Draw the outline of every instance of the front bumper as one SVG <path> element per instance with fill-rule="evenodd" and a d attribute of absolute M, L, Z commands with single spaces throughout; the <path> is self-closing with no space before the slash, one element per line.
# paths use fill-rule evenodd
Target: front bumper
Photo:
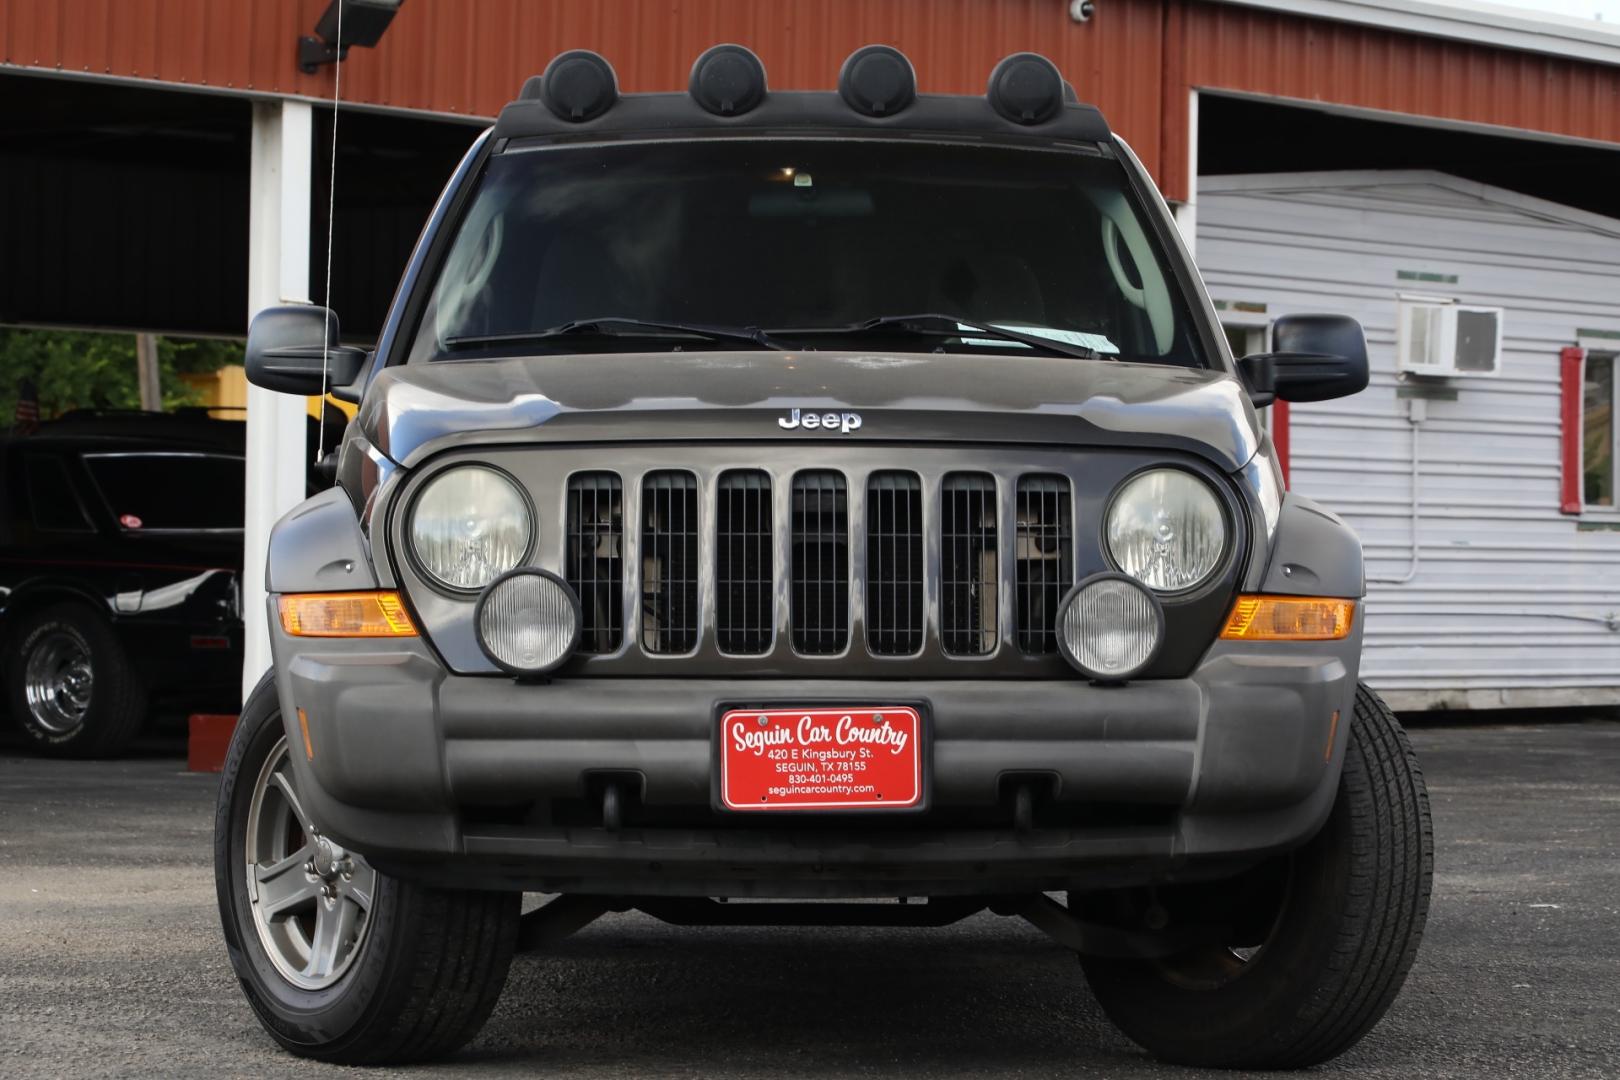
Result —
<path fill-rule="evenodd" d="M 1022 892 L 1160 882 L 1226 874 L 1305 841 L 1321 826 L 1334 800 L 1361 648 L 1359 619 L 1345 641 L 1307 644 L 1217 644 L 1189 678 L 1099 688 L 1077 680 L 677 679 L 570 678 L 539 684 L 448 673 L 422 642 L 291 639 L 273 627 L 278 688 L 292 746 L 302 746 L 298 709 L 307 721 L 313 756 L 293 755 L 307 809 L 321 828 L 389 873 L 446 885 L 621 895 L 836 896 Z M 929 807 L 917 814 L 729 815 L 714 810 L 714 720 L 723 705 L 917 703 L 929 719 Z M 622 822 L 610 829 L 602 816 L 603 792 L 611 783 L 625 795 Z M 1032 813 L 1018 814 L 1020 787 L 1029 789 Z"/>

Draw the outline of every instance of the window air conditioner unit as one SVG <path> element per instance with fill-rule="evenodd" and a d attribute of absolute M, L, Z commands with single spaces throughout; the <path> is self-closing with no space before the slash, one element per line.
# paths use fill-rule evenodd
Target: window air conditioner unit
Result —
<path fill-rule="evenodd" d="M 1399 307 L 1397 346 L 1397 370 L 1412 375 L 1447 377 L 1458 376 L 1496 376 L 1500 373 L 1503 309 L 1463 305 L 1447 300 L 1402 297 Z"/>

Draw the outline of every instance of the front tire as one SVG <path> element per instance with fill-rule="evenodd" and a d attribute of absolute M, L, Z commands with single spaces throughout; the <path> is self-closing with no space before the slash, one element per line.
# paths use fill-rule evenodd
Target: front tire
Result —
<path fill-rule="evenodd" d="M 522 894 L 432 889 L 383 875 L 321 835 L 302 807 L 274 683 L 267 677 L 250 697 L 233 737 L 222 775 L 215 820 L 216 889 L 230 961 L 260 1022 L 275 1040 L 294 1054 L 340 1064 L 403 1064 L 445 1056 L 473 1038 L 494 1008 L 515 948 Z"/>
<path fill-rule="evenodd" d="M 1426 787 L 1409 741 L 1392 712 L 1372 690 L 1359 685 L 1335 807 L 1321 832 L 1298 852 L 1251 875 L 1248 883 L 1275 882 L 1251 893 L 1273 901 L 1254 936 L 1228 947 L 1202 949 L 1160 961 L 1082 958 L 1083 970 L 1105 1012 L 1128 1037 L 1164 1061 L 1192 1066 L 1261 1069 L 1305 1068 L 1329 1060 L 1349 1048 L 1378 1022 L 1397 994 L 1414 959 L 1428 911 L 1433 865 L 1433 841 Z"/>

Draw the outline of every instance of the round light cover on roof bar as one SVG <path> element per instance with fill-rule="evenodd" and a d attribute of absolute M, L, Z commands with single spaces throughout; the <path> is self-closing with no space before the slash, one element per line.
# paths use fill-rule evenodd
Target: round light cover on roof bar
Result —
<path fill-rule="evenodd" d="M 767 93 L 766 72 L 758 56 L 744 46 L 733 44 L 720 44 L 707 49 L 694 63 L 689 82 L 689 94 L 705 111 L 722 116 L 735 116 L 747 113 L 762 103 Z"/>
<path fill-rule="evenodd" d="M 541 77 L 541 96 L 548 108 L 561 119 L 571 122 L 587 122 L 605 113 L 618 100 L 618 85 L 613 68 L 601 55 L 587 50 L 572 50 L 557 55 L 547 66 Z"/>
<path fill-rule="evenodd" d="M 838 83 L 840 96 L 854 110 L 868 116 L 888 116 L 900 112 L 913 103 L 916 97 L 916 79 L 914 70 L 908 58 L 895 48 L 883 45 L 869 45 L 856 50 L 848 57 L 841 68 Z"/>
<path fill-rule="evenodd" d="M 998 114 L 1015 123 L 1029 126 L 1044 123 L 1058 116 L 1064 104 L 1064 82 L 1056 66 L 1048 59 L 1037 54 L 1025 52 L 1010 55 L 998 63 L 991 74 L 987 91 L 989 102 Z"/>

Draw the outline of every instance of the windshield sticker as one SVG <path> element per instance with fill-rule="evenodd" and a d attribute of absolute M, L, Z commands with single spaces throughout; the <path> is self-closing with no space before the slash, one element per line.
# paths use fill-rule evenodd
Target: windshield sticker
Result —
<path fill-rule="evenodd" d="M 1098 353 L 1119 354 L 1121 349 L 1104 335 L 1039 326 L 1008 323 L 989 323 L 995 327 L 1090 349 Z M 966 344 L 985 346 L 1008 346 L 1029 348 L 1030 346 L 998 339 L 977 338 L 964 336 L 961 340 Z M 958 330 L 971 331 L 972 327 L 958 323 Z"/>

